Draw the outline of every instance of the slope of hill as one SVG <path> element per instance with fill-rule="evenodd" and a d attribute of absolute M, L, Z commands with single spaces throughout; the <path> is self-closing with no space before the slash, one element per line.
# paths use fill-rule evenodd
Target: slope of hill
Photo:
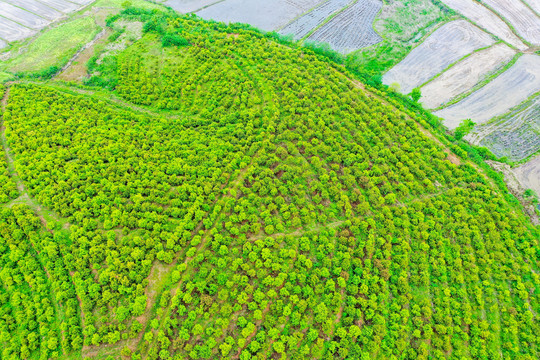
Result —
<path fill-rule="evenodd" d="M 129 8 L 108 22 L 143 22 L 144 36 L 122 51 L 97 53 L 89 64 L 93 75 L 84 86 L 55 81 L 10 83 L 3 100 L 2 135 L 6 159 L 0 173 L 11 177 L 0 213 L 0 297 L 2 358 L 185 359 L 341 358 L 346 359 L 538 358 L 539 304 L 538 233 L 519 208 L 507 202 L 503 193 L 467 159 L 460 159 L 417 123 L 423 121 L 391 99 L 348 78 L 342 69 L 301 48 L 292 48 L 254 31 L 175 15 Z"/>

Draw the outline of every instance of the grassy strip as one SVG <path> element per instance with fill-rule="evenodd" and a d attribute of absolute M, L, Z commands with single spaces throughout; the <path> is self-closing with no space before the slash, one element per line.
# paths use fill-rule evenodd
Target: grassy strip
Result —
<path fill-rule="evenodd" d="M 469 90 L 459 95 L 450 101 L 432 110 L 433 111 L 437 111 L 457 103 L 482 88 L 496 78 L 505 72 L 516 63 L 519 58 L 524 54 L 522 53 L 517 53 L 511 60 L 502 67 L 492 73 Z"/>

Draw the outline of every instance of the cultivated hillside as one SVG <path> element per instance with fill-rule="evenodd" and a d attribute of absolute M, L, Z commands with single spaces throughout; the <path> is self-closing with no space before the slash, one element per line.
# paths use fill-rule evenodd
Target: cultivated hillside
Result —
<path fill-rule="evenodd" d="M 6 157 L 0 163 L 0 203 L 0 328 L 1 358 L 112 359 L 496 359 L 538 359 L 539 289 L 538 231 L 500 188 L 468 159 L 459 158 L 418 123 L 427 124 L 394 100 L 349 78 L 341 69 L 306 49 L 292 47 L 241 26 L 227 26 L 172 14 L 130 9 L 108 20 L 108 24 L 142 24 L 143 36 L 127 47 L 105 46 L 90 61 L 91 76 L 85 86 L 55 81 L 20 80 L 9 84 L 4 94 L 1 138 Z M 112 44 L 122 37 L 120 31 L 107 39 Z"/>

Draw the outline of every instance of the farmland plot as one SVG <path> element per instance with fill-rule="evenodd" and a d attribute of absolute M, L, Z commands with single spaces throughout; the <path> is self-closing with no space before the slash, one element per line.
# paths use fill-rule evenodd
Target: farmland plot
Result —
<path fill-rule="evenodd" d="M 508 62 L 513 58 L 516 52 L 504 44 L 500 43 L 489 48 L 473 53 L 472 55 L 461 61 L 421 88 L 422 96 L 421 102 L 425 108 L 431 109 L 436 108 L 448 102 L 457 96 L 467 91 L 484 79 L 487 75 L 491 74 Z"/>
<path fill-rule="evenodd" d="M 278 32 L 284 35 L 294 34 L 294 40 L 299 40 L 307 35 L 314 29 L 321 24 L 331 15 L 342 9 L 346 6 L 351 3 L 351 0 L 329 0 L 303 16 L 293 21 Z"/>
<path fill-rule="evenodd" d="M 527 4 L 538 14 L 540 14 L 540 0 L 522 0 Z"/>
<path fill-rule="evenodd" d="M 42 3 L 35 0 L 0 0 L 0 6 L 4 6 L 4 3 L 14 5 L 20 8 L 22 8 L 39 15 L 40 16 L 49 20 L 54 20 L 62 16 L 62 13 Z"/>
<path fill-rule="evenodd" d="M 323 2 L 323 0 L 268 0 L 264 1 L 254 0 L 226 0 L 208 7 L 198 12 L 197 15 L 204 19 L 210 19 L 227 23 L 232 23 L 237 22 L 246 23 L 266 31 L 270 31 L 278 29 L 284 26 L 299 15 L 303 14 L 315 6 Z"/>
<path fill-rule="evenodd" d="M 27 11 L 20 8 L 7 3 L 0 3 L 0 16 L 4 17 L 20 24 L 27 27 L 34 29 L 39 29 L 44 27 L 48 24 L 47 20 L 39 16 Z"/>
<path fill-rule="evenodd" d="M 513 162 L 518 162 L 526 158 L 540 150 L 540 95 L 534 99 L 523 104 L 507 114 L 493 121 L 475 127 L 471 133 L 467 135 L 466 140 L 475 145 L 479 145 L 489 148 L 497 157 L 506 157 Z"/>
<path fill-rule="evenodd" d="M 484 0 L 484 3 L 489 6 L 503 17 L 507 19 L 513 26 L 521 37 L 527 41 L 535 45 L 540 45 L 540 18 L 529 9 L 525 4 L 520 1 L 514 0 Z"/>
<path fill-rule="evenodd" d="M 40 0 L 40 2 L 52 8 L 62 12 L 63 13 L 67 13 L 72 12 L 76 10 L 81 7 L 81 6 L 72 2 L 61 0 Z"/>
<path fill-rule="evenodd" d="M 327 43 L 336 51 L 346 54 L 364 47 L 376 44 L 383 39 L 373 30 L 373 22 L 382 5 L 381 0 L 360 0 L 353 5 L 339 14 L 312 34 L 308 39 L 310 41 Z"/>
<path fill-rule="evenodd" d="M 479 26 L 513 46 L 521 50 L 524 50 L 528 48 L 512 31 L 506 23 L 489 9 L 474 0 L 441 0 L 448 6 L 474 22 Z"/>
<path fill-rule="evenodd" d="M 525 100 L 530 96 L 537 92 L 540 87 L 540 56 L 529 54 L 525 54 L 509 69 L 488 84 L 461 101 L 442 110 L 434 113 L 438 116 L 444 119 L 444 125 L 451 129 L 457 128 L 463 119 L 470 119 L 478 124 L 484 123 L 494 117 L 505 113 Z"/>
<path fill-rule="evenodd" d="M 540 156 L 537 157 L 522 165 L 512 170 L 525 189 L 533 189 L 540 197 Z"/>
<path fill-rule="evenodd" d="M 401 1 L 387 1 L 375 21 L 374 28 L 380 34 L 384 34 L 385 39 L 395 42 L 410 42 L 422 35 L 423 32 L 433 25 L 444 16 L 439 8 L 433 4 L 432 0 L 405 0 Z"/>
<path fill-rule="evenodd" d="M 398 84 L 402 93 L 409 93 L 416 87 L 421 85 L 441 72 L 453 63 L 477 49 L 491 45 L 495 42 L 489 35 L 465 20 L 457 20 L 446 24 L 439 28 L 420 45 L 411 51 L 406 58 L 386 73 L 383 78 L 383 82 L 388 85 Z"/>
<path fill-rule="evenodd" d="M 216 3 L 221 0 L 168 0 L 163 2 L 163 4 L 169 6 L 175 10 L 181 13 L 188 13 L 193 12 Z"/>
<path fill-rule="evenodd" d="M 32 30 L 17 23 L 6 18 L 0 17 L 0 38 L 1 38 L 9 42 L 23 39 L 35 33 L 36 32 Z"/>
<path fill-rule="evenodd" d="M 0 0 L 0 41 L 0 48 L 5 47 L 10 42 L 20 40 L 33 35 L 39 30 L 43 29 L 53 21 L 57 20 L 67 13 L 76 11 L 96 0 L 4 0 Z"/>

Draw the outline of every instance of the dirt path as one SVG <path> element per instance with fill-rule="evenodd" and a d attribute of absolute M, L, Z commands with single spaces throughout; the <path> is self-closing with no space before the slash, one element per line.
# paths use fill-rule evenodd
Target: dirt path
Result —
<path fill-rule="evenodd" d="M 55 76 L 60 79 L 68 81 L 75 81 L 80 80 L 87 75 L 86 67 L 86 63 L 94 53 L 94 45 L 103 38 L 106 34 L 110 34 L 112 32 L 108 29 L 102 29 L 93 39 L 76 52 L 76 53 L 68 62 Z"/>

